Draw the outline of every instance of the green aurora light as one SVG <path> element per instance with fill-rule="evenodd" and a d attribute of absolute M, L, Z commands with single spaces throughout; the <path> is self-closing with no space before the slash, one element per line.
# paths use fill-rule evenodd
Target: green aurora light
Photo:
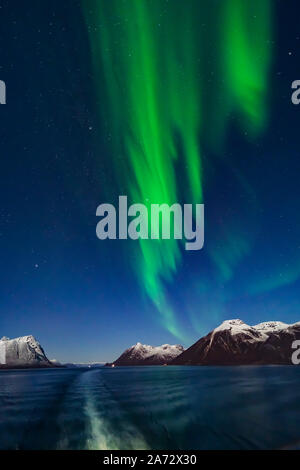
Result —
<path fill-rule="evenodd" d="M 217 141 L 218 149 L 222 148 L 228 122 L 233 114 L 238 117 L 242 130 L 253 138 L 264 130 L 267 120 L 267 99 L 268 79 L 271 56 L 271 2 L 267 0 L 186 0 L 91 0 L 82 2 L 89 32 L 101 120 L 105 125 L 110 138 L 112 163 L 115 169 L 121 194 L 127 194 L 132 202 L 170 204 L 179 201 L 203 203 L 204 179 L 201 150 L 207 135 L 213 133 L 212 148 Z M 166 283 L 172 282 L 181 260 L 182 252 L 179 240 L 140 240 L 138 261 L 134 264 L 141 286 L 157 307 L 160 320 L 164 327 L 179 339 L 184 339 L 166 292 Z M 231 278 L 235 266 L 248 251 L 248 241 L 230 233 L 228 250 L 215 251 L 211 258 L 225 281 Z M 214 78 L 214 90 L 207 79 L 208 63 L 213 60 L 219 76 Z M 234 243 L 234 239 L 239 240 L 238 247 Z M 212 119 L 212 109 L 217 110 Z M 178 178 L 178 166 L 181 170 Z"/>

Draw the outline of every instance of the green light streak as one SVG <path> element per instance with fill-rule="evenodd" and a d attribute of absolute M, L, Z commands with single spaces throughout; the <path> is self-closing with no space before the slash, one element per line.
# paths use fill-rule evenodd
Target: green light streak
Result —
<path fill-rule="evenodd" d="M 203 199 L 203 176 L 201 156 L 199 145 L 201 139 L 208 131 L 209 122 L 203 98 L 208 88 L 203 78 L 204 63 L 201 58 L 210 56 L 208 36 L 199 30 L 202 21 L 210 19 L 206 31 L 214 31 L 222 38 L 221 44 L 217 44 L 212 54 L 217 59 L 217 68 L 222 71 L 222 91 L 223 99 L 218 113 L 215 139 L 220 140 L 231 111 L 241 113 L 243 117 L 243 129 L 253 134 L 262 129 L 265 123 L 267 80 L 270 57 L 268 41 L 270 17 L 268 0 L 227 0 L 223 2 L 191 0 L 187 1 L 175 0 L 167 2 L 163 0 L 91 0 L 83 2 L 90 37 L 101 118 L 111 142 L 111 154 L 120 186 L 120 194 L 127 194 L 132 202 L 170 204 L 184 200 L 200 204 Z M 148 240 L 139 242 L 139 257 L 134 266 L 141 286 L 157 307 L 162 325 L 180 339 L 183 335 L 176 321 L 175 314 L 167 298 L 165 284 L 173 280 L 182 256 L 179 243 L 175 240 Z M 234 263 L 228 260 L 228 254 L 214 252 L 213 259 L 226 280 L 232 276 L 231 271 L 245 251 L 246 242 L 240 241 L 240 249 L 231 246 Z M 180 191 L 176 165 L 179 161 L 185 173 L 178 176 L 186 182 L 187 189 L 184 194 Z M 214 5 L 216 16 L 211 15 L 211 9 Z"/>
<path fill-rule="evenodd" d="M 271 7 L 270 1 L 253 0 L 249 1 L 229 0 L 224 2 L 224 19 L 223 68 L 225 84 L 228 94 L 231 98 L 231 107 L 239 111 L 244 119 L 244 129 L 254 135 L 263 130 L 266 123 L 266 101 L 268 94 L 268 83 L 267 79 L 271 56 L 271 33 L 270 29 Z"/>

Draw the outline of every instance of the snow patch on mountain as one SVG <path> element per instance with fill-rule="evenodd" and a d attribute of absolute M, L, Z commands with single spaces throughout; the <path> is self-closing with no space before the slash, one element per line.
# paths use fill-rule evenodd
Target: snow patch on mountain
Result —
<path fill-rule="evenodd" d="M 139 357 L 137 358 L 145 359 L 154 356 L 161 358 L 167 357 L 170 358 L 175 358 L 179 354 L 184 351 L 183 346 L 179 345 L 172 345 L 166 344 L 159 346 L 144 345 L 139 342 L 124 352 L 130 353 L 130 356 Z"/>
<path fill-rule="evenodd" d="M 123 365 L 121 366 L 130 365 L 163 365 L 168 363 L 174 359 L 184 351 L 183 346 L 179 345 L 174 345 L 164 344 L 160 346 L 154 346 L 142 344 L 139 342 L 129 348 L 112 364 L 107 365 Z"/>
<path fill-rule="evenodd" d="M 214 329 L 214 332 L 218 332 L 226 330 L 231 330 L 231 334 L 238 334 L 245 331 L 246 330 L 250 330 L 253 328 L 252 327 L 248 325 L 241 320 L 239 319 L 231 319 L 233 320 L 228 320 L 224 321 L 221 325 Z"/>
<path fill-rule="evenodd" d="M 273 332 L 288 328 L 290 325 L 280 321 L 269 321 L 261 323 L 260 323 L 252 327 L 260 331 L 268 332 L 269 331 Z"/>
<path fill-rule="evenodd" d="M 269 321 L 263 322 L 253 326 L 247 324 L 239 319 L 230 319 L 232 320 L 227 320 L 213 330 L 213 333 L 230 330 L 231 335 L 235 335 L 243 333 L 250 335 L 254 333 L 256 340 L 265 339 L 268 333 L 272 333 L 277 331 L 281 331 L 297 324 L 289 324 L 279 321 Z"/>

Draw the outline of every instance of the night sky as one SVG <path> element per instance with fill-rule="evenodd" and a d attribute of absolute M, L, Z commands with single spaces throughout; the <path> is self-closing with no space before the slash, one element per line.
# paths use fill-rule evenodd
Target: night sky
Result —
<path fill-rule="evenodd" d="M 139 0 L 26 0 L 0 0 L 0 77 L 7 85 L 7 104 L 0 106 L 1 123 L 0 292 L 0 336 L 14 337 L 32 334 L 40 341 L 48 356 L 63 361 L 112 361 L 126 348 L 139 341 L 146 344 L 181 343 L 188 346 L 226 319 L 239 318 L 250 324 L 277 319 L 289 323 L 300 321 L 300 232 L 299 137 L 300 107 L 291 103 L 291 82 L 300 78 L 300 6 L 297 0 L 266 1 L 262 0 Z M 99 240 L 96 236 L 96 209 L 100 203 L 116 203 L 119 195 L 127 195 L 130 203 L 205 203 L 205 245 L 203 250 L 186 252 L 183 245 L 174 241 Z"/>

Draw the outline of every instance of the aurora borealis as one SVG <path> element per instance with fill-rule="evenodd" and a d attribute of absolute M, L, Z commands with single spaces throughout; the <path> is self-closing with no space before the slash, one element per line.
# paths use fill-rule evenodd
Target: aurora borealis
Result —
<path fill-rule="evenodd" d="M 298 145 L 299 108 L 291 103 L 291 83 L 300 78 L 298 73 L 300 35 L 296 12 L 299 6 L 295 0 L 50 0 L 21 2 L 0 0 L 3 21 L 0 78 L 7 86 L 7 104 L 0 107 L 3 124 L 1 128 L 4 167 L 1 176 L 1 286 L 2 312 L 0 326 L 4 336 L 14 337 L 30 333 L 37 337 L 53 357 L 68 361 L 108 361 L 137 341 L 154 345 L 179 342 L 187 346 L 225 319 L 240 318 L 249 324 L 270 320 L 299 321 L 300 231 L 299 164 Z M 187 252 L 182 240 L 98 240 L 96 234 L 96 209 L 102 202 L 117 205 L 120 195 L 128 196 L 128 204 L 205 203 L 205 244 L 200 252 Z"/>
<path fill-rule="evenodd" d="M 112 163 L 118 175 L 120 187 L 136 202 L 146 203 L 172 204 L 179 200 L 199 203 L 203 202 L 202 138 L 206 134 L 208 110 L 206 106 L 216 106 L 220 91 L 223 95 L 224 102 L 219 110 L 219 132 L 225 128 L 229 117 L 235 112 L 241 114 L 241 127 L 251 135 L 263 130 L 265 123 L 267 93 L 269 76 L 271 32 L 270 24 L 271 8 L 269 0 L 258 0 L 250 3 L 233 0 L 212 3 L 189 0 L 188 4 L 179 0 L 119 1 L 96 0 L 87 4 L 87 23 L 90 34 L 94 65 L 100 84 L 105 83 L 99 94 L 104 97 L 105 106 L 101 103 L 102 119 L 108 119 L 112 145 L 111 149 Z M 134 265 L 141 286 L 153 301 L 159 311 L 163 325 L 179 339 L 183 339 L 174 314 L 165 295 L 164 281 L 171 282 L 182 257 L 179 242 L 173 240 L 153 242 L 140 240 L 140 256 Z M 202 71 L 213 56 L 216 61 L 216 68 L 221 76 L 213 97 L 214 103 L 205 103 L 204 96 L 210 91 L 202 77 Z M 209 35 L 199 29 L 199 21 L 206 21 L 209 34 L 213 29 L 219 38 L 213 48 L 209 44 Z M 214 253 L 212 257 L 226 277 L 230 268 L 225 266 L 228 261 Z M 183 174 L 175 173 L 178 160 L 182 161 Z M 232 246 L 230 257 L 239 257 L 238 248 Z M 185 180 L 185 191 L 179 189 L 179 178 Z M 215 7 L 217 12 L 217 18 L 211 14 Z M 121 154 L 124 159 L 124 163 L 118 158 Z"/>

